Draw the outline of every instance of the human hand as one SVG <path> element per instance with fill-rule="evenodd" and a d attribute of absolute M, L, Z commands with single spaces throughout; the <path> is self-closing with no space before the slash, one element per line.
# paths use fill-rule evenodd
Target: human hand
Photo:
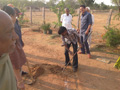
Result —
<path fill-rule="evenodd" d="M 25 44 L 23 43 L 22 47 L 24 47 Z"/>
<path fill-rule="evenodd" d="M 69 51 L 70 55 L 74 55 L 72 51 Z"/>
<path fill-rule="evenodd" d="M 77 30 L 78 34 L 80 31 L 79 27 Z"/>
<path fill-rule="evenodd" d="M 89 32 L 87 31 L 86 30 L 85 35 L 88 35 Z"/>
<path fill-rule="evenodd" d="M 18 89 L 23 90 L 25 90 L 25 87 L 23 81 L 22 80 L 18 82 L 17 81 L 17 85 Z"/>
<path fill-rule="evenodd" d="M 79 44 L 79 48 L 82 48 L 82 44 L 80 42 Z"/>

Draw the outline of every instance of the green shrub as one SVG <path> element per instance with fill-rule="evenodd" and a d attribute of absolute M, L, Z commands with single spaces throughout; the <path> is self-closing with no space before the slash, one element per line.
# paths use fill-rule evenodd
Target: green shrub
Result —
<path fill-rule="evenodd" d="M 47 34 L 47 31 L 50 30 L 51 25 L 49 24 L 51 23 L 46 23 L 48 24 L 42 24 L 41 27 L 43 30 L 44 34 Z"/>
<path fill-rule="evenodd" d="M 103 39 L 107 42 L 105 43 L 109 46 L 113 46 L 114 47 L 120 44 L 120 30 L 115 27 L 112 27 L 108 26 L 110 27 L 105 27 L 105 28 L 107 31 L 103 37 Z"/>
<path fill-rule="evenodd" d="M 42 24 L 41 27 L 43 30 L 48 31 L 49 30 L 51 26 L 50 23 L 46 23 L 48 24 Z"/>

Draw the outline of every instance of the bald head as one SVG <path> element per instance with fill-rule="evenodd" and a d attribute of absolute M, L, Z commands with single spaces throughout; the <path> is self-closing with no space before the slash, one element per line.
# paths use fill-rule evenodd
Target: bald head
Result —
<path fill-rule="evenodd" d="M 11 18 L 8 14 L 3 11 L 0 10 L 0 56 L 4 53 L 8 53 L 14 49 L 15 47 L 15 42 L 17 38 L 17 34 L 16 36 L 14 29 L 14 25 Z"/>
<path fill-rule="evenodd" d="M 4 29 L 8 27 L 9 24 L 12 24 L 12 20 L 10 16 L 5 12 L 1 10 L 0 11 L 0 32 L 4 30 Z"/>

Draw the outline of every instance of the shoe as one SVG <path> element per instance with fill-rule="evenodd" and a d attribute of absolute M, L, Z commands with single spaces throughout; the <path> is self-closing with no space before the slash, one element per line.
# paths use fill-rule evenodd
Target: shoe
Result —
<path fill-rule="evenodd" d="M 71 63 L 67 64 L 64 65 L 66 66 L 71 66 Z"/>
<path fill-rule="evenodd" d="M 88 54 L 88 58 L 91 58 L 91 54 Z"/>
<path fill-rule="evenodd" d="M 84 54 L 86 53 L 80 52 L 77 53 L 80 54 Z"/>
<path fill-rule="evenodd" d="M 23 71 L 22 72 L 22 76 L 28 74 L 27 72 Z"/>
<path fill-rule="evenodd" d="M 77 72 L 78 68 L 73 68 L 73 72 Z"/>

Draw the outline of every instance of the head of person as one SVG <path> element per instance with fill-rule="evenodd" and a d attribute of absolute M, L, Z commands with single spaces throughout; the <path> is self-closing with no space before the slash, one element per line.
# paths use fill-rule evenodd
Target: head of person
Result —
<path fill-rule="evenodd" d="M 66 28 L 63 26 L 62 25 L 59 29 L 58 34 L 64 36 L 68 33 Z"/>
<path fill-rule="evenodd" d="M 12 4 L 7 4 L 7 6 L 9 6 L 13 8 L 14 8 L 14 5 Z"/>
<path fill-rule="evenodd" d="M 18 37 L 15 32 L 14 29 L 14 25 L 10 16 L 5 12 L 1 10 L 0 11 L 0 56 L 5 53 L 8 53 L 14 50 L 15 46 L 16 40 Z"/>
<path fill-rule="evenodd" d="M 69 11 L 70 13 L 69 8 L 65 8 L 65 12 L 68 16 L 69 15 Z"/>
<path fill-rule="evenodd" d="M 90 12 L 90 7 L 86 7 L 86 11 L 89 12 Z"/>
<path fill-rule="evenodd" d="M 86 6 L 85 5 L 81 5 L 80 8 L 80 12 L 82 12 L 82 15 L 86 10 Z"/>
<path fill-rule="evenodd" d="M 16 14 L 14 8 L 13 8 L 9 6 L 5 6 L 1 9 L 4 11 L 9 15 L 10 15 L 10 16 L 12 19 L 13 23 L 17 22 L 16 21 Z"/>
<path fill-rule="evenodd" d="M 19 19 L 19 16 L 21 13 L 19 9 L 15 7 L 14 10 L 15 8 L 16 15 Z"/>

